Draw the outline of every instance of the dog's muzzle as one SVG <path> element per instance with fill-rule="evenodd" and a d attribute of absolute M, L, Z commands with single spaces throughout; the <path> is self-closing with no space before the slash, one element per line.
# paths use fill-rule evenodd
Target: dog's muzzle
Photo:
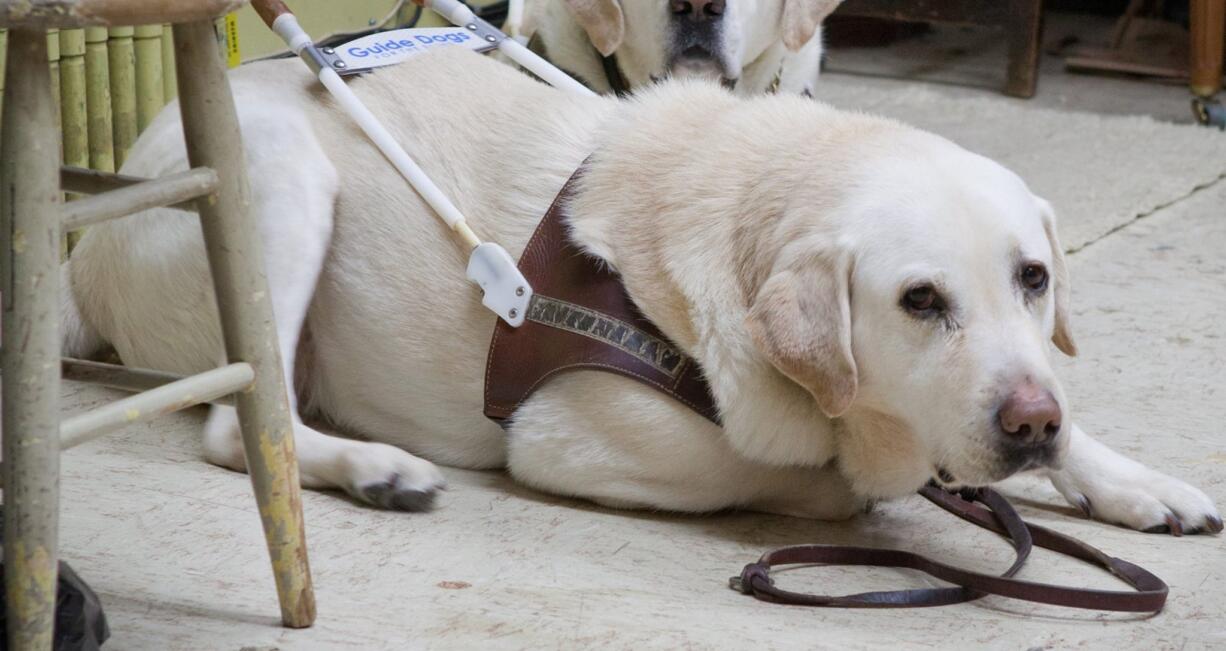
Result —
<path fill-rule="evenodd" d="M 724 52 L 724 13 L 726 5 L 725 0 L 671 0 L 669 68 L 673 75 L 719 78 L 725 85 L 734 83 L 740 72 L 733 69 Z"/>

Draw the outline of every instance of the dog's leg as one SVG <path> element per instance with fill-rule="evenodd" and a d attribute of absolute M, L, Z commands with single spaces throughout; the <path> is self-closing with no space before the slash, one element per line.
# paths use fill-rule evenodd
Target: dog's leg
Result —
<path fill-rule="evenodd" d="M 431 463 L 393 446 L 329 436 L 304 424 L 299 415 L 293 381 L 299 340 L 330 245 L 337 188 L 336 172 L 316 145 L 287 161 L 282 149 L 271 155 L 267 148 L 248 147 L 254 213 L 259 222 L 286 386 L 290 388 L 289 397 L 302 484 L 306 487 L 343 489 L 358 499 L 381 507 L 415 511 L 428 509 L 445 482 L 439 470 Z M 212 408 L 204 430 L 204 450 L 210 462 L 244 472 L 246 467 L 235 409 L 219 406 Z"/>
<path fill-rule="evenodd" d="M 820 75 L 823 51 L 822 32 L 820 26 L 813 38 L 797 52 L 789 52 L 783 58 L 781 65 L 778 89 L 779 93 L 813 96 Z"/>
<path fill-rule="evenodd" d="M 1151 469 L 1112 450 L 1074 425 L 1071 430 L 1069 445 L 1060 469 L 1045 471 L 1055 487 L 1068 501 L 1091 517 L 1148 532 L 1169 532 L 1173 534 L 1222 531 L 1223 523 L 1212 501 L 1202 492 L 1184 482 Z"/>
<path fill-rule="evenodd" d="M 745 65 L 735 88 L 737 94 L 741 96 L 750 97 L 767 92 L 781 75 L 781 69 L 784 63 L 791 55 L 781 43 L 775 43 L 753 61 Z M 779 92 L 792 92 L 791 88 L 784 91 L 781 84 Z"/>
<path fill-rule="evenodd" d="M 844 519 L 863 509 L 864 500 L 854 495 L 849 484 L 835 467 L 787 467 L 755 462 L 734 451 L 717 426 L 643 384 L 602 372 L 573 372 L 564 379 L 546 384 L 518 409 L 508 434 L 508 468 L 518 481 L 552 493 L 581 497 L 609 507 L 694 512 L 739 508 L 825 520 Z"/>

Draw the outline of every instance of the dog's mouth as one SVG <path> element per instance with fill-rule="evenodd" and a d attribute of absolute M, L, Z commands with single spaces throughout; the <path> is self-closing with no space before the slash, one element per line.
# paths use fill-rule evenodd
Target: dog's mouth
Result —
<path fill-rule="evenodd" d="M 993 467 L 985 472 L 973 472 L 974 477 L 957 476 L 946 467 L 939 465 L 934 467 L 933 480 L 941 487 L 955 490 L 965 488 L 975 488 L 988 485 L 1026 471 L 1058 467 L 1058 456 L 1055 446 L 1044 446 L 1039 448 L 1023 451 L 1006 447 Z"/>
<path fill-rule="evenodd" d="M 695 44 L 674 56 L 669 63 L 668 68 L 669 75 L 681 78 L 699 78 L 717 80 L 728 89 L 735 86 L 739 74 L 731 70 L 729 64 L 720 57 L 713 55 L 706 49 Z"/>
<path fill-rule="evenodd" d="M 942 466 L 935 466 L 933 475 L 929 480 L 928 484 L 950 491 L 955 491 L 978 488 L 981 483 L 961 481 L 946 468 Z"/>
<path fill-rule="evenodd" d="M 999 472 L 1004 474 L 1004 478 L 1020 472 L 1054 467 L 1058 459 L 1058 448 L 1055 439 L 1046 444 L 1037 446 L 1019 446 L 1007 444 L 1001 447 L 1000 453 Z"/>

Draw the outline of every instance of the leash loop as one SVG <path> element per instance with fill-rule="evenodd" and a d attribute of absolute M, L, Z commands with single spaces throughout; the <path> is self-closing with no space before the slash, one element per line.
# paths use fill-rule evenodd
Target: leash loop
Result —
<path fill-rule="evenodd" d="M 903 550 L 833 545 L 807 545 L 787 547 L 766 553 L 757 562 L 746 565 L 740 576 L 730 579 L 730 588 L 766 602 L 821 607 L 876 608 L 926 607 L 968 602 L 990 594 L 1040 603 L 1086 609 L 1126 612 L 1161 612 L 1169 589 L 1159 577 L 1132 563 L 1110 556 L 1082 541 L 1024 521 L 1003 496 L 987 487 L 953 494 L 930 484 L 918 492 L 931 502 L 961 518 L 1005 537 L 1015 549 L 1016 556 L 1012 565 L 998 577 L 970 571 Z M 808 564 L 911 568 L 950 583 L 955 587 L 879 591 L 837 596 L 799 593 L 776 587 L 769 573 L 774 566 Z M 1099 566 L 1130 586 L 1136 591 L 1114 591 L 1078 588 L 1015 579 L 1035 545 Z"/>

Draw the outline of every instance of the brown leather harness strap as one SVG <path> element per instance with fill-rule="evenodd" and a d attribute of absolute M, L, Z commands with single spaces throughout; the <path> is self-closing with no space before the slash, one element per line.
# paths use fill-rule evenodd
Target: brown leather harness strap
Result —
<path fill-rule="evenodd" d="M 494 331 L 487 360 L 484 394 L 484 415 L 504 425 L 523 401 L 555 374 L 576 369 L 597 370 L 620 374 L 653 387 L 717 423 L 717 410 L 698 364 L 674 345 L 643 315 L 629 298 L 619 276 L 598 259 L 580 250 L 569 238 L 567 222 L 568 204 L 582 167 L 564 185 L 528 243 L 517 265 L 534 290 L 524 323 L 516 329 L 499 320 Z"/>
<path fill-rule="evenodd" d="M 986 488 L 965 492 L 965 500 L 931 485 L 919 491 L 924 497 L 967 521 L 1006 536 L 1017 551 L 1016 561 L 999 577 L 961 569 L 908 551 L 848 546 L 814 545 L 789 547 L 770 552 L 732 579 L 732 587 L 764 601 L 796 605 L 868 608 L 934 606 L 966 602 L 990 594 L 1062 606 L 1112 611 L 1155 612 L 1162 610 L 1169 589 L 1152 573 L 1068 536 L 1025 522 L 1000 494 Z M 583 167 L 565 184 L 525 248 L 518 266 L 535 291 L 524 324 L 514 329 L 499 319 L 492 338 L 485 377 L 485 415 L 506 427 L 524 400 L 554 375 L 576 368 L 616 373 L 648 385 L 718 424 L 718 411 L 698 364 L 673 344 L 635 307 L 616 272 L 572 243 L 567 226 L 569 202 Z M 885 591 L 836 596 L 802 594 L 776 588 L 769 574 L 773 565 L 808 563 L 915 568 L 956 587 Z M 1025 562 L 1034 544 L 1097 565 L 1135 588 L 1136 593 L 1074 588 L 1013 579 Z"/>
<path fill-rule="evenodd" d="M 1016 550 L 1016 560 L 1001 576 L 993 576 L 959 568 L 907 551 L 853 546 L 813 545 L 787 547 L 767 553 L 758 562 L 747 565 L 739 576 L 729 581 L 732 588 L 761 600 L 781 604 L 827 607 L 884 608 L 935 606 L 966 602 L 990 594 L 1039 603 L 1086 609 L 1129 612 L 1159 612 L 1164 607 L 1169 587 L 1157 576 L 1129 562 L 1109 556 L 1096 548 L 1066 535 L 1025 522 L 999 493 L 987 488 L 965 491 L 961 497 L 929 484 L 919 493 L 942 508 L 972 523 L 1006 536 Z M 773 566 L 814 563 L 826 565 L 846 565 L 911 568 L 954 584 L 958 587 L 869 592 L 842 596 L 816 595 L 793 592 L 776 587 L 769 574 Z M 1136 591 L 1114 591 L 1068 587 L 1013 579 L 1028 557 L 1033 544 L 1100 566 L 1132 587 Z M 986 504 L 987 510 L 974 502 Z"/>

